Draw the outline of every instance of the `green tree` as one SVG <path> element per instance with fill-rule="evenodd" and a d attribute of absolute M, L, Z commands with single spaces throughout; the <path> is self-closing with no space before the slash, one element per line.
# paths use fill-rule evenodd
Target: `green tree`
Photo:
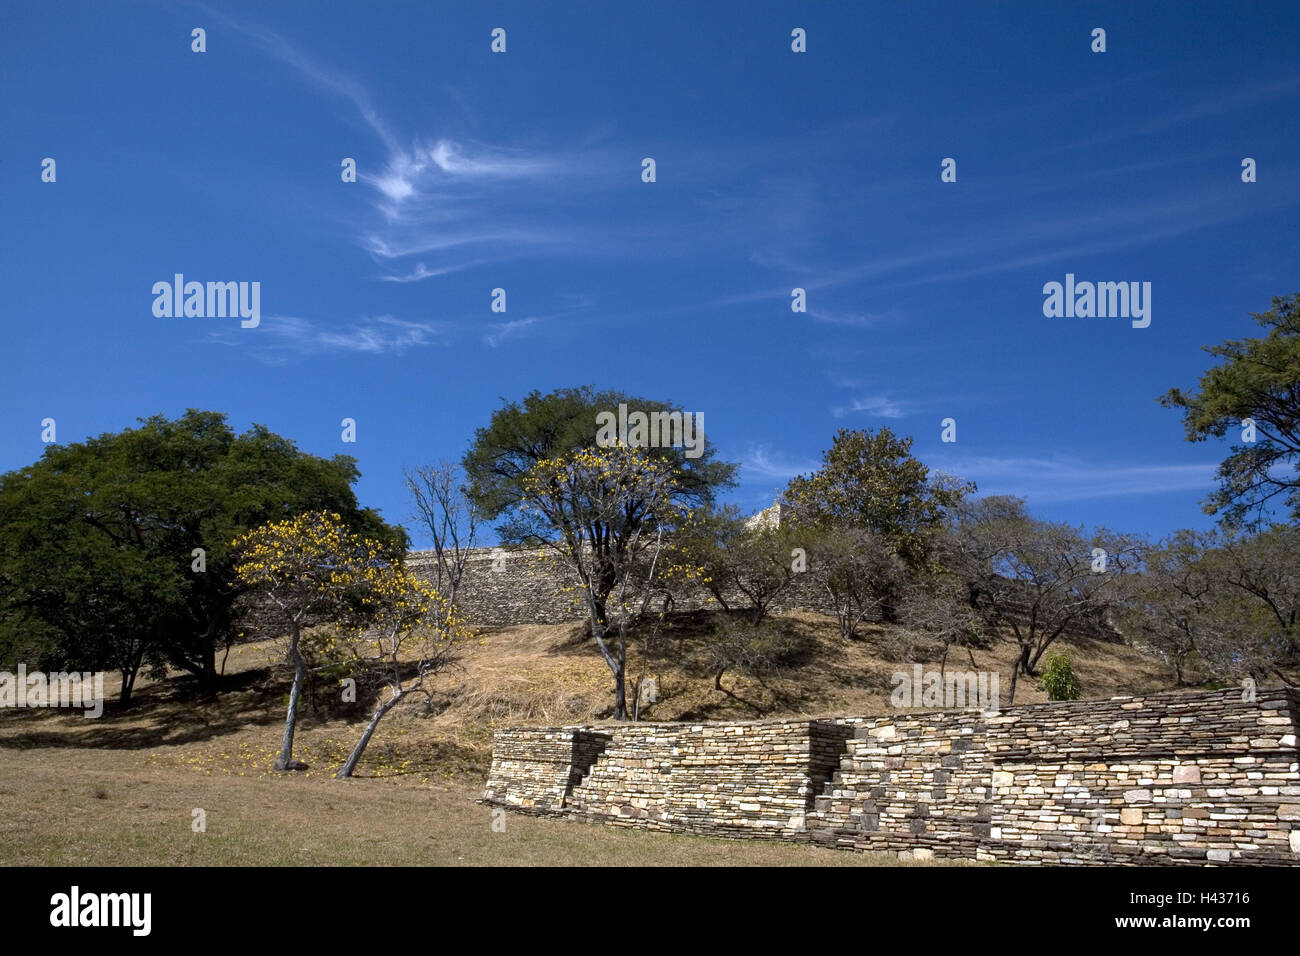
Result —
<path fill-rule="evenodd" d="M 913 439 L 896 436 L 889 428 L 877 431 L 841 429 L 835 436 L 831 448 L 824 453 L 822 467 L 810 475 L 793 478 L 782 497 L 796 523 L 827 529 L 857 529 L 873 533 L 911 570 L 921 570 L 929 564 L 936 537 L 942 530 L 949 510 L 975 489 L 974 485 L 958 483 L 947 476 L 935 475 L 911 453 Z M 895 619 L 892 597 L 881 605 L 887 619 Z"/>
<path fill-rule="evenodd" d="M 539 461 L 519 484 L 525 510 L 540 514 L 559 535 L 542 543 L 565 562 L 578 580 L 592 636 L 614 679 L 614 718 L 626 719 L 626 668 L 629 625 L 645 614 L 660 568 L 665 532 L 680 522 L 685 513 L 675 470 L 669 460 L 652 456 L 648 449 L 621 447 L 583 451 Z M 596 537 L 611 527 L 632 527 L 631 531 L 610 543 Z"/>
<path fill-rule="evenodd" d="M 1103 624 L 1107 611 L 1123 599 L 1126 575 L 1135 570 L 1141 560 L 1141 541 L 1100 528 L 1091 535 L 1069 524 L 1047 522 L 1034 518 L 1025 510 L 1023 499 L 997 496 L 963 503 L 945 548 L 945 560 L 962 580 L 970 603 L 990 629 L 1008 628 L 1020 646 L 1006 703 L 1013 704 L 1019 676 L 1034 676 L 1039 660 L 1060 636 L 1071 629 L 1094 629 Z"/>
<path fill-rule="evenodd" d="M 562 459 L 579 452 L 596 450 L 597 414 L 617 410 L 621 402 L 640 411 L 672 411 L 668 403 L 640 399 L 615 391 L 596 391 L 590 386 L 560 389 L 546 394 L 534 390 L 520 402 L 507 402 L 492 415 L 489 425 L 478 429 L 462 464 L 468 479 L 467 491 L 476 512 L 487 521 L 502 519 L 496 530 L 507 544 L 547 545 L 566 534 L 553 508 L 519 508 L 530 497 L 523 484 L 542 461 Z M 622 511 L 607 513 L 601 501 L 576 502 L 576 512 L 594 516 L 582 539 L 595 553 L 592 563 L 595 576 L 590 584 L 596 619 L 603 626 L 607 619 L 605 605 L 614 586 L 613 570 L 631 541 L 653 528 L 654 514 L 642 501 L 628 498 Z M 714 447 L 706 442 L 700 455 L 690 458 L 683 447 L 645 448 L 649 459 L 664 463 L 672 473 L 675 499 L 689 510 L 712 503 L 718 490 L 733 485 L 736 465 L 716 461 Z"/>
<path fill-rule="evenodd" d="M 153 415 L 138 426 L 78 443 L 49 446 L 37 463 L 0 477 L 0 631 L 10 648 L 35 639 L 45 665 L 93 669 L 115 667 L 123 672 L 122 700 L 128 702 L 139 668 L 169 666 L 190 672 L 207 688 L 217 684 L 216 650 L 238 636 L 234 610 L 244 588 L 234 574 L 230 542 L 253 526 L 317 509 L 340 512 L 349 528 L 405 548 L 405 532 L 386 525 L 375 511 L 359 508 L 351 486 L 359 476 L 354 459 L 341 455 L 328 460 L 300 452 L 292 442 L 257 425 L 237 436 L 220 413 L 190 410 L 177 420 Z"/>
<path fill-rule="evenodd" d="M 304 629 L 338 618 L 361 619 L 384 612 L 383 590 L 391 576 L 382 573 L 384 568 L 401 564 L 402 554 L 384 543 L 350 534 L 337 513 L 309 512 L 291 519 L 263 524 L 232 541 L 235 556 L 234 571 L 239 583 L 257 592 L 263 600 L 248 605 L 247 620 L 289 637 L 287 655 L 294 668 L 282 744 L 274 768 L 279 771 L 308 769 L 305 764 L 292 758 L 298 707 L 307 669 L 301 645 Z M 401 612 L 409 613 L 410 606 L 399 602 L 399 610 L 386 616 L 396 618 L 398 628 L 414 625 Z"/>
<path fill-rule="evenodd" d="M 746 618 L 754 625 L 761 624 L 773 603 L 792 584 L 796 570 L 793 552 L 804 540 L 789 526 L 748 526 L 734 505 L 714 510 L 702 509 L 691 516 L 673 536 L 671 551 L 681 564 L 694 572 L 723 609 L 730 612 L 733 605 L 743 605 Z"/>
<path fill-rule="evenodd" d="M 1278 498 L 1290 509 L 1293 520 L 1300 517 L 1300 293 L 1274 298 L 1269 311 L 1252 315 L 1257 323 L 1268 330 L 1266 337 L 1229 340 L 1220 345 L 1204 347 L 1204 351 L 1225 361 L 1202 374 L 1199 392 L 1189 393 L 1173 387 L 1160 399 L 1162 406 L 1182 409 L 1187 440 L 1195 442 L 1224 437 L 1231 432 L 1241 436 L 1217 471 L 1221 487 L 1204 502 L 1206 513 L 1221 514 L 1228 525 L 1265 522 L 1270 502 Z"/>

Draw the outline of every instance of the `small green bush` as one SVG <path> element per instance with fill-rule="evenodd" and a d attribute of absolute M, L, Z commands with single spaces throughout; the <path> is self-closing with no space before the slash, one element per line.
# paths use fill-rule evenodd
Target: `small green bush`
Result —
<path fill-rule="evenodd" d="M 1040 688 L 1046 692 L 1050 701 L 1075 700 L 1080 699 L 1081 693 L 1078 678 L 1074 675 L 1069 657 L 1065 653 L 1049 655 L 1040 679 Z"/>

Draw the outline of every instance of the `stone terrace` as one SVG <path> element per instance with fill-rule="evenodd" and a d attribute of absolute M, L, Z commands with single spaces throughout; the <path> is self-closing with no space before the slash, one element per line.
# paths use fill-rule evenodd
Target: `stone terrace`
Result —
<path fill-rule="evenodd" d="M 1284 690 L 1261 690 L 1253 702 L 1234 690 L 1196 694 L 1174 693 L 1009 708 L 997 713 L 900 711 L 887 717 L 682 724 L 629 724 L 497 731 L 485 803 L 617 825 L 738 837 L 793 839 L 853 850 L 894 852 L 911 859 L 943 857 L 1039 864 L 1300 864 L 1300 767 L 1296 731 L 1300 697 Z"/>

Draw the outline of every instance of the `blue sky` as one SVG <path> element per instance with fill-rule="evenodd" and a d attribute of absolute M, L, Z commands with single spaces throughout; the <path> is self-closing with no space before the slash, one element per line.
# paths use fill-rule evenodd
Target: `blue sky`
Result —
<path fill-rule="evenodd" d="M 1042 517 L 1158 534 L 1211 522 L 1198 508 L 1226 446 L 1185 443 L 1178 415 L 1155 402 L 1170 385 L 1192 386 L 1209 360 L 1199 346 L 1256 332 L 1249 315 L 1300 286 L 1300 77 L 1295 58 L 1300 19 L 1288 4 L 1053 4 L 632 3 L 628 4 L 36 4 L 8 9 L 0 43 L 0 208 L 6 345 L 0 382 L 0 470 L 23 466 L 41 455 L 40 420 L 54 417 L 61 442 L 121 429 L 149 413 L 224 410 L 239 430 L 259 421 L 315 454 L 358 457 L 360 498 L 397 522 L 409 518 L 401 468 L 459 456 L 502 398 L 592 382 L 697 410 L 723 458 L 743 463 L 738 505 L 763 508 L 791 475 L 814 466 L 837 428 L 890 428 L 913 436 L 926 463 L 976 481 L 982 492 L 1023 494 Z M 1042 286 L 1070 272 L 1082 280 L 1151 282 L 1152 323 L 1044 317 Z M 180 272 L 189 280 L 261 282 L 261 326 L 243 330 L 236 318 L 155 318 L 151 286 Z M 340 182 L 342 158 L 356 158 L 359 182 Z M 808 313 L 790 311 L 792 288 L 808 290 Z M 1241 182 L 1242 157 L 1257 160 L 1258 183 Z M 939 441 L 943 418 L 957 419 L 957 443 Z M 1107 29 L 1107 53 L 1090 51 L 1092 28 Z M 191 28 L 207 30 L 207 53 L 191 52 Z M 957 160 L 957 183 L 939 181 L 944 157 Z M 790 51 L 792 28 L 807 30 L 807 53 Z M 357 420 L 357 443 L 341 442 L 342 418 Z M 57 182 L 41 183 L 42 158 L 57 160 Z M 506 289 L 507 313 L 491 312 L 491 289 Z M 506 29 L 506 53 L 490 52 L 492 28 Z M 641 182 L 642 158 L 655 158 L 657 182 Z"/>

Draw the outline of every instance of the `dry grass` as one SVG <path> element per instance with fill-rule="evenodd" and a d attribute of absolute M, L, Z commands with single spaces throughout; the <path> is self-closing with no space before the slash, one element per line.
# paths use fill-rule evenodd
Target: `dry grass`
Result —
<path fill-rule="evenodd" d="M 491 832 L 489 810 L 477 804 L 490 758 L 492 728 L 500 725 L 588 723 L 608 718 L 612 684 L 605 664 L 575 624 L 497 629 L 463 649 L 460 667 L 437 676 L 438 702 L 433 714 L 398 708 L 381 726 L 353 782 L 331 780 L 369 713 L 364 702 L 344 708 L 332 688 L 321 688 L 300 719 L 295 754 L 312 766 L 306 774 L 283 776 L 270 771 L 281 731 L 289 677 L 279 641 L 232 648 L 221 694 L 201 697 L 186 678 L 140 683 L 135 702 L 124 710 L 109 700 L 102 718 L 92 721 L 70 712 L 31 710 L 0 714 L 0 863 L 99 864 L 518 864 L 788 864 L 847 865 L 896 861 L 806 847 L 639 832 L 511 815 L 505 834 Z M 703 664 L 701 620 L 685 616 L 660 629 L 648 654 L 640 637 L 632 643 L 629 676 L 655 676 L 659 700 L 643 710 L 643 720 L 692 720 L 886 713 L 892 674 L 913 664 L 899 659 L 893 632 L 869 627 L 859 642 L 844 642 L 829 619 L 808 613 L 789 618 L 806 648 L 799 668 L 761 679 L 728 674 L 720 693 Z M 1169 678 L 1157 662 L 1131 649 L 1097 641 L 1062 641 L 1089 698 L 1167 688 Z M 975 654 L 975 669 L 999 671 L 1005 692 L 1015 648 L 1005 643 Z M 1045 699 L 1032 682 L 1021 681 L 1017 704 Z M 190 832 L 194 808 L 207 810 L 207 834 Z M 936 668 L 938 648 L 919 647 L 915 659 Z M 972 665 L 964 652 L 949 659 L 948 667 L 966 671 Z"/>
<path fill-rule="evenodd" d="M 20 751 L 0 748 L 0 864 L 77 866 L 146 865 L 429 865 L 606 866 L 610 865 L 693 866 L 715 865 L 824 866 L 899 865 L 892 857 L 848 853 L 794 844 L 727 840 L 609 828 L 574 822 L 508 815 L 504 832 L 493 832 L 490 808 L 476 804 L 477 786 L 394 787 L 377 780 L 343 781 L 297 776 L 258 778 L 205 774 L 184 768 L 153 766 L 130 752 L 63 748 Z M 206 833 L 192 830 L 195 808 L 206 812 Z"/>

